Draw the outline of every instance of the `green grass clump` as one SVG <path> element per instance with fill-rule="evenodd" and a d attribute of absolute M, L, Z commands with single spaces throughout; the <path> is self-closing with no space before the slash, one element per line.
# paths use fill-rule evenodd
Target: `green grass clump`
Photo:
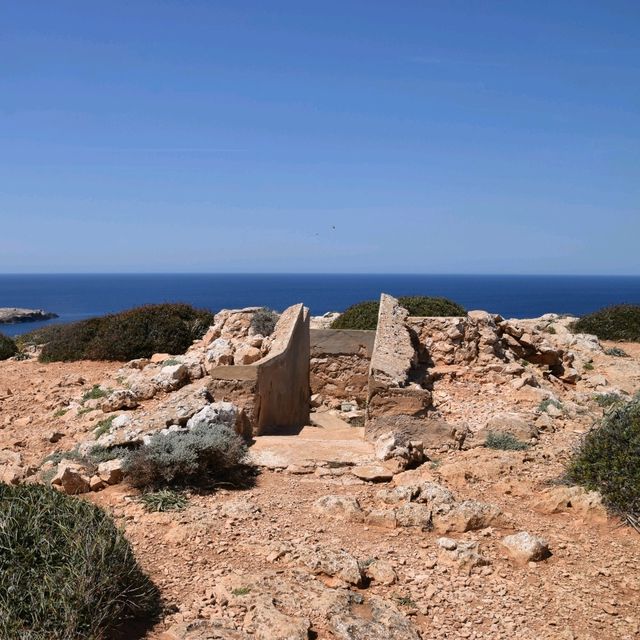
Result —
<path fill-rule="evenodd" d="M 493 449 L 506 450 L 525 450 L 529 448 L 528 444 L 517 439 L 516 437 L 509 433 L 503 432 L 489 432 L 486 437 L 485 442 L 485 447 Z"/>
<path fill-rule="evenodd" d="M 141 618 L 149 621 L 159 608 L 158 590 L 139 567 L 128 542 L 107 513 L 86 501 L 65 495 L 53 489 L 39 485 L 10 486 L 0 483 L 0 637 L 9 640 L 100 640 L 112 637 L 115 631 L 132 618 Z"/>
<path fill-rule="evenodd" d="M 424 317 L 464 316 L 467 312 L 462 306 L 446 298 L 422 296 L 405 296 L 398 299 L 401 306 L 407 309 L 411 316 Z M 364 301 L 351 306 L 334 321 L 331 326 L 334 329 L 346 329 L 375 330 L 378 323 L 379 301 Z"/>
<path fill-rule="evenodd" d="M 600 423 L 586 434 L 568 465 L 568 479 L 590 490 L 595 490 L 600 492 L 606 505 L 613 511 L 627 518 L 629 522 L 637 525 L 640 514 L 640 393 L 628 402 L 615 406 L 605 414 Z"/>
<path fill-rule="evenodd" d="M 215 316 L 207 310 L 199 310 L 185 304 L 156 304 L 139 307 L 123 312 L 90 319 L 70 324 L 48 326 L 20 337 L 20 344 L 44 345 L 39 359 L 44 362 L 86 360 L 103 360 L 126 361 L 138 358 L 149 357 L 154 353 L 163 352 L 178 354 L 184 353 L 194 340 L 202 337 Z"/>
<path fill-rule="evenodd" d="M 93 387 L 89 390 L 84 393 L 81 400 L 82 403 L 86 402 L 87 400 L 100 399 L 108 396 L 111 390 L 102 388 L 100 385 L 93 385 Z"/>
<path fill-rule="evenodd" d="M 110 430 L 113 422 L 113 420 L 117 417 L 114 415 L 99 421 L 96 426 L 94 430 L 94 434 L 97 440 L 99 438 Z"/>
<path fill-rule="evenodd" d="M 640 304 L 622 304 L 604 308 L 582 317 L 572 325 L 573 332 L 595 334 L 601 339 L 621 341 L 640 341 Z"/>
<path fill-rule="evenodd" d="M 188 503 L 187 497 L 180 493 L 169 489 L 160 490 L 160 491 L 145 493 L 139 497 L 139 501 L 145 508 L 149 512 L 181 511 L 185 509 Z"/>
<path fill-rule="evenodd" d="M 5 335 L 0 332 L 0 360 L 4 360 L 10 358 L 18 353 L 18 348 L 14 340 Z"/>

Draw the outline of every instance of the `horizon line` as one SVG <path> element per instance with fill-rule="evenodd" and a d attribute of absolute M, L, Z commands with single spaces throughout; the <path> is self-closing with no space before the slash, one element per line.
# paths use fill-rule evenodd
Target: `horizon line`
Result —
<path fill-rule="evenodd" d="M 294 272 L 278 271 L 270 272 L 218 271 L 220 272 L 200 271 L 131 271 L 113 272 L 107 271 L 67 272 L 62 271 L 58 272 L 0 272 L 0 277 L 15 276 L 352 276 L 412 276 L 465 277 L 547 277 L 608 278 L 612 277 L 629 278 L 640 278 L 640 274 L 626 273 L 507 273 L 484 272 L 480 273 L 458 272 Z"/>

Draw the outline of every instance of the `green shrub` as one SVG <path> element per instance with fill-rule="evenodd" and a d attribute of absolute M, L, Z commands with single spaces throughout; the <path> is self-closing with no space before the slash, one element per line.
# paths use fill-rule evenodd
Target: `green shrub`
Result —
<path fill-rule="evenodd" d="M 601 394 L 596 394 L 594 397 L 595 402 L 601 407 L 605 408 L 610 407 L 622 401 L 621 396 L 616 393 L 605 393 Z"/>
<path fill-rule="evenodd" d="M 528 444 L 519 440 L 512 434 L 504 432 L 489 432 L 484 443 L 487 448 L 503 450 L 524 450 L 529 448 Z"/>
<path fill-rule="evenodd" d="M 411 296 L 409 297 L 400 297 L 399 301 L 402 306 L 407 309 L 411 316 L 424 317 L 466 316 L 466 310 L 460 305 L 444 297 Z"/>
<path fill-rule="evenodd" d="M 424 317 L 462 316 L 466 315 L 466 310 L 460 305 L 446 298 L 421 296 L 407 296 L 398 298 L 400 304 L 408 311 L 411 316 Z M 379 307 L 379 301 L 364 301 L 351 306 L 334 321 L 331 326 L 334 329 L 346 329 L 375 330 L 377 326 Z"/>
<path fill-rule="evenodd" d="M 10 358 L 18 353 L 18 348 L 15 342 L 10 338 L 1 333 L 0 334 L 0 360 L 4 360 Z"/>
<path fill-rule="evenodd" d="M 145 508 L 149 512 L 181 511 L 187 507 L 188 500 L 184 495 L 175 491 L 168 489 L 146 493 L 140 496 L 139 501 Z"/>
<path fill-rule="evenodd" d="M 640 304 L 622 304 L 603 308 L 593 313 L 582 317 L 572 325 L 572 330 L 576 332 L 593 334 L 597 335 L 600 339 L 622 341 L 640 341 Z"/>
<path fill-rule="evenodd" d="M 159 352 L 178 354 L 184 353 L 194 340 L 200 338 L 214 319 L 213 313 L 203 310 L 199 310 L 185 304 L 158 304 L 139 307 L 123 312 L 64 325 L 53 325 L 20 337 L 20 345 L 44 345 L 40 357 L 41 361 L 109 360 L 124 361 L 150 356 Z"/>
<path fill-rule="evenodd" d="M 640 393 L 627 403 L 614 406 L 602 419 L 599 424 L 588 432 L 584 437 L 568 466 L 568 479 L 590 490 L 596 490 L 601 493 L 606 505 L 615 512 L 625 516 L 633 523 L 640 517 Z"/>
<path fill-rule="evenodd" d="M 128 543 L 108 514 L 92 504 L 40 485 L 11 486 L 0 483 L 0 637 L 9 640 L 96 640 L 111 636 L 126 620 L 136 617 L 150 618 L 159 608 L 158 590 L 139 568 Z"/>
<path fill-rule="evenodd" d="M 255 333 L 266 337 L 271 335 L 275 329 L 279 317 L 277 313 L 267 308 L 262 308 L 255 313 L 252 317 L 250 325 Z"/>
<path fill-rule="evenodd" d="M 605 354 L 610 356 L 619 357 L 630 357 L 629 354 L 622 349 L 617 347 L 612 347 L 605 350 Z"/>
<path fill-rule="evenodd" d="M 189 484 L 205 484 L 212 481 L 222 479 L 240 469 L 247 452 L 245 442 L 232 429 L 223 424 L 200 423 L 190 430 L 156 434 L 151 437 L 148 443 L 131 452 L 125 458 L 123 467 L 129 483 L 136 487 L 153 488 L 160 488 L 168 486 L 183 486 Z"/>

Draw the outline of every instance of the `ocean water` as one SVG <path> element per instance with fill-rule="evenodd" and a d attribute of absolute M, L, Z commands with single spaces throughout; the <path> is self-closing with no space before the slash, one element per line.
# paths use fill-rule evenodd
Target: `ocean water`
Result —
<path fill-rule="evenodd" d="M 315 316 L 334 310 L 339 311 L 358 301 L 378 298 L 382 291 L 394 295 L 428 295 L 449 297 L 469 309 L 483 309 L 509 317 L 534 317 L 550 312 L 580 315 L 611 304 L 624 303 L 640 303 L 640 276 L 526 276 L 448 275 L 258 274 L 99 274 L 59 275 L 0 275 L 0 307 L 40 308 L 57 313 L 61 317 L 53 321 L 0 326 L 0 331 L 10 335 L 22 333 L 52 322 L 68 322 L 118 311 L 147 303 L 184 302 L 212 310 L 250 306 L 264 306 L 279 310 L 298 302 L 304 302 Z"/>

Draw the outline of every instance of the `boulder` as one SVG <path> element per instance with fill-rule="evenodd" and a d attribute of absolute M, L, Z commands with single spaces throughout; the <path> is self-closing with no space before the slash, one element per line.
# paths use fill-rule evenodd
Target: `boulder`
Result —
<path fill-rule="evenodd" d="M 503 538 L 502 543 L 514 560 L 521 563 L 532 562 L 537 562 L 545 559 L 551 555 L 549 549 L 548 543 L 540 537 L 534 536 L 527 532 L 523 531 L 516 534 L 510 535 Z"/>
<path fill-rule="evenodd" d="M 262 358 L 261 350 L 258 348 L 249 344 L 243 343 L 236 346 L 234 357 L 234 364 L 244 365 L 248 365 L 258 361 Z"/>
<path fill-rule="evenodd" d="M 349 584 L 360 586 L 363 580 L 363 576 L 359 563 L 352 555 L 341 549 L 337 550 L 317 546 L 310 548 L 305 548 L 298 551 L 299 560 L 316 575 L 324 575 L 337 578 Z"/>
<path fill-rule="evenodd" d="M 392 565 L 388 561 L 382 560 L 375 560 L 366 566 L 365 571 L 365 575 L 371 580 L 379 584 L 388 585 L 394 584 L 397 580 L 397 575 Z"/>
<path fill-rule="evenodd" d="M 120 459 L 114 459 L 104 462 L 103 462 L 98 465 L 97 474 L 106 484 L 111 485 L 120 483 L 124 477 L 123 466 L 123 461 Z"/>
<path fill-rule="evenodd" d="M 526 442 L 538 436 L 538 430 L 532 422 L 521 415 L 516 413 L 501 413 L 495 415 L 487 421 L 484 429 L 477 434 L 477 438 L 483 442 L 489 432 L 502 433 L 507 433 L 512 435 L 519 440 Z"/>
<path fill-rule="evenodd" d="M 63 459 L 58 466 L 56 473 L 51 481 L 52 486 L 60 487 L 63 492 L 70 495 L 75 495 L 88 492 L 90 491 L 90 481 L 83 466 Z"/>
<path fill-rule="evenodd" d="M 452 566 L 466 573 L 470 573 L 474 567 L 486 566 L 490 564 L 489 560 L 480 554 L 478 542 L 474 541 L 459 541 L 449 538 L 439 538 L 436 543 L 439 548 L 438 559 L 439 564 L 445 566 Z"/>
<path fill-rule="evenodd" d="M 211 367 L 228 365 L 232 365 L 234 362 L 234 349 L 232 344 L 229 340 L 222 338 L 217 338 L 210 344 L 205 357 L 205 367 Z"/>
<path fill-rule="evenodd" d="M 127 390 L 118 390 L 114 391 L 108 396 L 101 401 L 100 407 L 104 413 L 122 410 L 129 410 L 137 408 L 139 405 L 137 398 L 131 390 L 125 389 Z"/>
<path fill-rule="evenodd" d="M 177 390 L 189 382 L 189 369 L 183 364 L 182 363 L 162 367 L 160 371 L 152 380 L 154 384 L 162 390 L 166 392 Z"/>

